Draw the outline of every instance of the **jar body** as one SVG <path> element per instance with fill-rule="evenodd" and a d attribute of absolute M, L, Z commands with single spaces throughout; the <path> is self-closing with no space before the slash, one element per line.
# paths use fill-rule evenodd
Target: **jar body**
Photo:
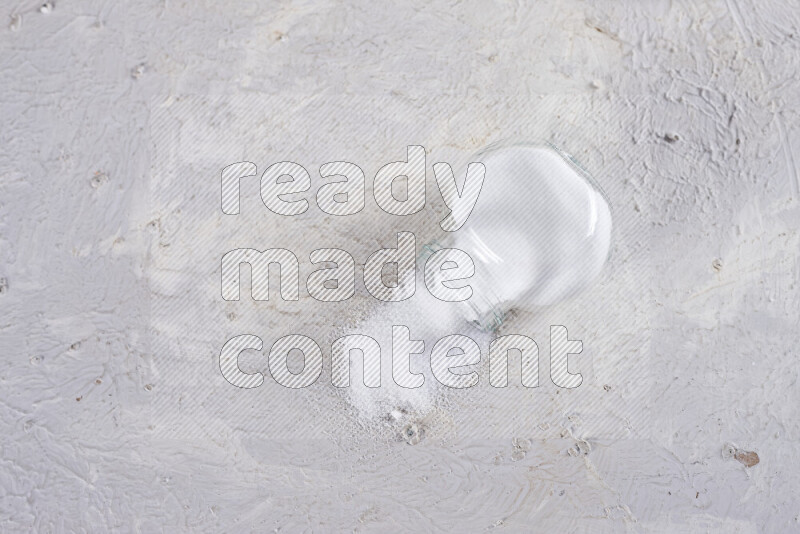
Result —
<path fill-rule="evenodd" d="M 474 292 L 462 308 L 462 315 L 483 330 L 494 330 L 500 326 L 510 308 L 547 306 L 568 298 L 588 287 L 601 271 L 609 256 L 612 226 L 610 205 L 605 195 L 593 179 L 573 157 L 548 144 L 503 143 L 491 146 L 475 155 L 469 162 L 482 162 L 485 167 L 485 178 L 481 192 L 470 216 L 460 229 L 443 235 L 423 247 L 423 260 L 441 248 L 457 248 L 469 254 L 475 264 L 475 273 L 468 282 Z"/>

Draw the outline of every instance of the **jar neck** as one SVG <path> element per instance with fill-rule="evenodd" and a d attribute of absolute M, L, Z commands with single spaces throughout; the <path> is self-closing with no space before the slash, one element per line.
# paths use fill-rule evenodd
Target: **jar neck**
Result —
<path fill-rule="evenodd" d="M 452 303 L 459 306 L 462 317 L 468 322 L 484 332 L 494 332 L 501 326 L 506 319 L 508 308 L 493 289 L 493 285 L 490 280 L 484 278 L 483 283 L 475 284 L 470 284 L 472 288 L 472 295 L 468 300 Z M 417 265 L 424 271 L 427 260 L 437 251 L 453 247 L 452 235 L 448 234 L 441 238 L 432 240 L 422 246 L 417 259 Z M 476 263 L 476 272 L 481 272 L 481 266 Z M 472 254 L 469 255 L 476 261 Z"/>

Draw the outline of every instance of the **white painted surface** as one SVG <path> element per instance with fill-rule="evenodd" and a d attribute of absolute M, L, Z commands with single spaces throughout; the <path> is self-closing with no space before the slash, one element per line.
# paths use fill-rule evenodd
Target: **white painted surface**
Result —
<path fill-rule="evenodd" d="M 791 532 L 800 529 L 800 433 L 796 355 L 800 338 L 798 144 L 800 10 L 795 2 L 543 2 L 536 5 L 427 2 L 342 5 L 335 2 L 116 2 L 63 0 L 50 5 L 21 1 L 3 4 L 0 157 L 0 379 L 1 401 L 0 528 L 5 531 L 394 531 Z M 310 168 L 344 156 L 362 165 L 368 177 L 415 141 L 427 146 L 430 161 L 449 161 L 457 174 L 472 151 L 506 137 L 554 140 L 590 167 L 612 199 L 616 229 L 611 262 L 597 285 L 579 299 L 542 313 L 521 312 L 506 328 L 544 341 L 548 324 L 566 324 L 586 349 L 578 361 L 585 381 L 577 390 L 494 391 L 484 383 L 464 395 L 442 394 L 425 414 L 392 410 L 382 419 L 366 418 L 328 382 L 299 395 L 266 386 L 245 398 L 214 374 L 213 359 L 224 339 L 214 332 L 174 357 L 186 365 L 188 381 L 166 372 L 153 347 L 151 300 L 194 280 L 195 312 L 209 321 L 228 310 L 214 298 L 213 264 L 181 267 L 170 283 L 159 270 L 161 244 L 181 249 L 197 236 L 184 225 L 190 198 L 167 209 L 148 194 L 167 162 L 181 164 L 177 177 L 216 182 L 221 167 L 250 155 L 262 170 L 280 153 Z M 326 229 L 361 262 L 401 227 L 373 209 L 335 225 L 313 218 L 268 229 L 307 263 L 307 250 L 298 242 Z M 324 350 L 339 308 L 305 308 L 296 320 L 285 307 L 230 309 L 271 344 L 276 330 L 316 332 Z M 423 235 L 444 213 L 432 190 L 432 208 L 403 224 Z M 759 453 L 760 462 L 751 468 L 736 460 L 734 447 Z M 349 320 L 370 315 L 370 301 L 349 304 Z M 409 426 L 422 437 L 411 446 L 401 435 Z"/>

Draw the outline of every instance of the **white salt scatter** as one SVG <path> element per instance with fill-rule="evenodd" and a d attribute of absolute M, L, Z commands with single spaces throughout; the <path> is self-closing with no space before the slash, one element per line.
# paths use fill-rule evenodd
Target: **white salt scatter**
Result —
<path fill-rule="evenodd" d="M 465 321 L 462 315 L 463 304 L 458 302 L 444 302 L 433 297 L 418 281 L 416 294 L 406 301 L 376 304 L 368 317 L 350 331 L 341 332 L 341 335 L 354 334 L 368 335 L 376 340 L 381 348 L 381 384 L 379 388 L 369 388 L 364 385 L 363 374 L 363 359 L 355 355 L 351 358 L 350 385 L 345 391 L 349 401 L 366 423 L 389 419 L 397 421 L 407 417 L 416 418 L 426 415 L 435 409 L 437 402 L 451 389 L 440 384 L 432 374 L 430 364 L 431 349 L 439 339 L 454 334 L 466 335 L 477 342 L 482 351 L 481 363 L 473 368 L 480 372 L 481 366 L 487 365 L 488 345 L 493 335 L 479 330 Z M 392 328 L 395 324 L 409 327 L 411 340 L 422 340 L 425 345 L 423 354 L 411 354 L 411 373 L 422 373 L 426 381 L 421 387 L 412 389 L 399 386 L 392 378 Z"/>

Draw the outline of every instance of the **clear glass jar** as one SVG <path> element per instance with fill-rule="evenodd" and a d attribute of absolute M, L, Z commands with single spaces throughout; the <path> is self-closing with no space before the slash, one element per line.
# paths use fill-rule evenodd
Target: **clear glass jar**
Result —
<path fill-rule="evenodd" d="M 511 308 L 546 306 L 569 298 L 589 286 L 601 271 L 609 256 L 612 232 L 611 208 L 607 197 L 598 184 L 576 159 L 549 143 L 502 142 L 491 145 L 474 155 L 469 161 L 485 164 L 485 179 L 475 207 L 464 225 L 457 231 L 444 233 L 422 247 L 418 264 L 424 269 L 425 262 L 434 252 L 446 248 L 456 248 L 468 253 L 475 263 L 475 273 L 467 282 L 473 289 L 472 297 L 463 302 L 462 313 L 466 320 L 487 331 L 493 331 L 501 326 Z"/>

